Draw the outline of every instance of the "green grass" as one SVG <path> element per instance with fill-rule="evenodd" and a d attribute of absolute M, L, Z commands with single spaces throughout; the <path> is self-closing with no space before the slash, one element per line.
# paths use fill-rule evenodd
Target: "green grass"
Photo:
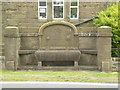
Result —
<path fill-rule="evenodd" d="M 14 72 L 10 71 L 0 71 L 1 75 L 0 73 L 0 79 L 1 77 L 0 81 L 58 81 L 73 82 L 93 82 L 108 83 L 117 83 L 118 81 L 118 73 L 109 73 L 93 72 L 82 72 L 78 71 L 80 72 L 71 71 L 67 72 L 69 71 L 65 72 L 44 72 L 40 71 L 42 72 L 36 71 L 18 71 Z"/>

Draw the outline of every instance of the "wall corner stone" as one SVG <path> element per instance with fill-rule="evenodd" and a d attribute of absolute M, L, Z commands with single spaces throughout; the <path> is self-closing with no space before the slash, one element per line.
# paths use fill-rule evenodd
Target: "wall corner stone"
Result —
<path fill-rule="evenodd" d="M 97 54 L 98 67 L 101 71 L 106 72 L 110 72 L 111 70 L 111 42 L 112 32 L 110 31 L 112 31 L 111 27 L 106 26 L 102 26 L 98 28 L 98 30 L 97 34 L 98 32 L 97 37 L 97 50 L 98 56 Z"/>
<path fill-rule="evenodd" d="M 5 28 L 5 34 L 4 32 L 5 42 L 5 66 L 6 70 L 17 70 L 19 59 L 19 53 L 18 53 L 20 46 L 20 40 L 19 31 L 18 27 L 10 26 L 9 26 Z"/>

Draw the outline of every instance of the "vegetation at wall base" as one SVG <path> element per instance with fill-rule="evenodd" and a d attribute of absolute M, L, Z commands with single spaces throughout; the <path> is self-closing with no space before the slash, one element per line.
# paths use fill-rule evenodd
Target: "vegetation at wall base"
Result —
<path fill-rule="evenodd" d="M 120 9 L 118 4 L 120 3 L 115 3 L 115 4 L 109 7 L 105 10 L 100 12 L 100 14 L 99 12 L 97 16 L 99 17 L 96 19 L 94 19 L 94 22 L 97 27 L 104 26 L 108 26 L 112 27 L 112 34 L 113 32 L 112 41 L 112 48 L 120 48 L 120 25 L 119 27 L 120 22 L 119 24 L 120 18 L 120 12 L 119 11 Z M 113 50 L 112 53 L 113 58 L 114 57 L 118 57 L 119 55 L 119 51 L 117 50 Z"/>

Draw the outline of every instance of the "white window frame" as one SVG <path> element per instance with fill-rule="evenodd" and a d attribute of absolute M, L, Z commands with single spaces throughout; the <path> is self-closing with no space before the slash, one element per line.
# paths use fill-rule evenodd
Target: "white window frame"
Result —
<path fill-rule="evenodd" d="M 77 0 L 77 6 L 71 6 L 72 0 L 70 0 L 70 19 L 78 19 L 79 17 L 79 0 Z M 71 8 L 77 8 L 77 18 L 71 18 Z"/>
<path fill-rule="evenodd" d="M 40 6 L 39 3 L 40 5 L 40 0 L 38 0 L 38 19 L 47 19 L 47 0 L 45 0 L 46 2 L 46 6 Z M 46 18 L 41 18 L 40 15 L 40 8 L 46 8 Z"/>
<path fill-rule="evenodd" d="M 55 5 L 54 2 L 56 0 L 52 0 L 52 18 L 56 20 L 59 19 L 57 20 L 62 19 L 64 19 L 64 0 L 62 0 L 63 2 L 63 4 Z M 63 6 L 63 18 L 54 18 L 54 6 Z"/>

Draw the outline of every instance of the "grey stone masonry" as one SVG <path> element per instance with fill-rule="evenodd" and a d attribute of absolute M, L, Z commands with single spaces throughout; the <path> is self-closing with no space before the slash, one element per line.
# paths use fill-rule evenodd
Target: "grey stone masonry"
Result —
<path fill-rule="evenodd" d="M 119 72 L 120 70 L 120 58 L 118 57 L 112 57 L 112 71 L 115 72 Z"/>
<path fill-rule="evenodd" d="M 18 35 L 19 31 L 17 27 L 11 27 L 13 26 L 9 27 L 6 27 L 5 32 L 5 53 L 6 61 L 5 62 L 7 71 L 8 70 L 16 70 L 17 69 L 19 57 L 18 52 L 20 46 L 18 45 L 20 45 L 19 42 L 20 44 L 19 33 Z M 9 36 L 10 35 L 12 36 Z"/>
<path fill-rule="evenodd" d="M 0 70 L 5 70 L 5 57 L 4 56 L 0 56 Z"/>
<path fill-rule="evenodd" d="M 106 72 L 111 71 L 111 38 L 112 34 L 111 31 L 112 29 L 110 27 L 106 26 L 101 26 L 103 27 L 99 27 L 98 30 L 97 45 L 97 54 L 98 52 L 97 56 L 98 64 L 99 69 L 103 71 L 104 72 L 105 71 Z"/>
<path fill-rule="evenodd" d="M 75 37 L 77 35 L 73 35 L 77 42 L 76 41 L 75 47 L 69 47 L 69 46 L 72 41 L 70 40 L 69 44 L 64 44 L 65 41 L 58 41 L 56 44 L 55 41 L 56 39 L 53 41 L 49 42 L 46 38 L 48 36 L 45 36 L 45 30 L 42 31 L 44 31 L 42 37 L 42 39 L 38 39 L 39 37 L 38 33 L 40 33 L 41 32 L 35 33 L 30 33 L 32 32 L 36 32 L 32 30 L 32 28 L 27 31 L 27 28 L 24 28 L 24 30 L 14 26 L 8 26 L 10 27 L 6 27 L 4 36 L 5 38 L 5 66 L 7 70 L 18 70 L 18 68 L 22 68 L 22 66 L 28 67 L 29 66 L 36 66 L 36 68 L 43 68 L 42 61 L 47 62 L 48 66 L 49 64 L 50 63 L 46 61 L 52 61 L 56 62 L 55 64 L 57 65 L 57 61 L 62 61 L 63 59 L 64 63 L 66 63 L 65 60 L 70 61 L 74 61 L 74 68 L 81 68 L 81 66 L 85 65 L 86 67 L 91 66 L 97 66 L 99 69 L 100 70 L 104 72 L 108 72 L 112 71 L 111 51 L 111 38 L 112 34 L 111 32 L 111 28 L 107 26 L 103 26 L 98 28 L 82 28 L 85 30 L 83 33 L 82 29 L 80 29 L 79 36 Z M 50 45 L 55 43 L 55 44 L 67 46 L 70 48 L 57 48 L 56 46 L 51 48 L 49 50 L 45 47 L 44 43 L 46 43 L 46 41 L 48 46 L 46 47 L 50 47 Z M 46 33 L 49 35 L 52 30 L 51 36 L 52 37 L 54 33 L 56 29 L 51 28 L 49 29 L 48 28 L 49 27 L 51 27 L 51 25 L 47 24 L 44 25 L 48 25 L 47 28 L 48 30 Z M 67 28 L 69 28 L 68 26 L 64 26 L 64 24 L 67 25 L 72 25 L 66 22 L 60 22 L 58 23 L 63 24 L 61 28 L 63 28 L 62 31 L 64 29 L 63 26 Z M 54 24 L 53 26 L 57 26 L 58 28 L 57 23 L 59 22 L 52 22 L 49 24 L 53 23 Z M 81 54 L 79 59 L 76 59 L 76 55 L 80 55 L 77 54 Z M 76 30 L 77 33 L 77 29 L 75 27 L 74 31 L 73 34 L 74 34 Z M 76 50 L 80 52 L 82 53 L 75 53 L 76 51 Z M 77 46 L 79 46 L 79 50 L 77 50 Z M 64 32 L 62 32 L 63 35 L 64 37 Z M 57 38 L 56 34 L 54 37 Z M 41 49 L 37 48 L 40 46 Z M 69 62 L 68 66 L 71 65 Z M 65 55 L 68 55 L 67 58 Z M 27 33 L 23 33 L 26 31 Z M 68 39 L 64 39 L 67 40 L 68 43 Z M 57 51 L 57 53 L 53 53 Z M 67 54 L 71 52 L 71 54 Z M 86 30 L 90 29 L 89 30 L 89 31 Z M 49 30 L 50 30 L 50 32 L 48 32 Z M 69 55 L 70 58 L 68 58 Z M 36 29 L 38 28 L 33 28 Z M 53 30 L 54 30 L 54 32 L 52 31 Z M 48 42 L 50 43 L 49 45 Z M 41 44 L 40 42 L 41 40 Z"/>
<path fill-rule="evenodd" d="M 5 63 L 4 59 L 5 61 L 4 52 L 3 54 L 4 50 L 3 38 L 2 35 L 3 37 L 2 26 L 2 2 L 0 0 L 0 70 L 4 70 L 5 68 Z"/>
<path fill-rule="evenodd" d="M 2 44 L 2 2 L 0 2 L 0 44 Z M 0 52 L 1 52 L 1 51 L 0 50 Z"/>
<path fill-rule="evenodd" d="M 109 6 L 113 4 L 114 3 L 100 2 L 79 2 L 78 11 L 79 9 L 79 14 L 78 19 L 71 19 L 70 17 L 70 13 L 71 9 L 70 6 L 70 2 L 64 2 L 64 19 L 59 19 L 57 20 L 53 18 L 53 9 L 52 2 L 47 2 L 47 19 L 40 19 L 38 16 L 39 11 L 38 8 L 38 2 L 0 2 L 0 56 L 4 56 L 5 54 L 5 59 L 4 57 L 0 57 L 0 64 L 3 64 L 3 68 L 5 67 L 6 70 L 15 70 L 22 69 L 23 71 L 23 67 L 30 68 L 28 67 L 33 67 L 42 69 L 45 65 L 43 64 L 46 63 L 46 67 L 47 66 L 51 65 L 51 62 L 59 68 L 59 66 L 64 66 L 63 63 L 67 66 L 73 66 L 75 68 L 87 67 L 88 68 L 90 66 L 106 72 L 111 71 L 111 35 L 112 37 L 111 28 L 106 26 L 105 26 L 98 28 L 96 28 L 92 21 L 82 24 L 81 25 L 76 27 L 75 24 L 85 21 L 96 16 L 98 12 L 102 11 Z M 40 52 L 39 56 L 40 57 L 36 59 L 36 51 L 42 51 L 42 57 Z M 80 55 L 75 54 L 75 50 L 81 52 Z M 58 53 L 59 54 L 54 53 L 53 51 L 57 51 Z M 80 57 L 76 59 L 76 55 Z M 53 1 L 51 0 L 46 0 L 49 1 Z M 50 50 L 50 54 L 48 53 Z M 46 52 L 46 54 L 43 53 Z M 63 0 L 66 1 L 68 0 Z M 71 51 L 73 50 L 74 52 Z"/>
<path fill-rule="evenodd" d="M 47 14 L 47 20 L 39 20 L 38 17 L 38 3 L 36 2 L 4 2 L 3 4 L 4 12 L 3 10 L 4 15 L 3 19 L 4 21 L 4 25 L 7 26 L 11 26 L 26 27 L 26 26 L 29 27 L 38 27 L 45 23 L 50 21 L 54 21 L 54 19 L 52 17 L 53 13 L 52 15 L 52 3 L 50 2 L 47 3 L 47 8 L 48 6 L 47 11 L 48 11 Z M 68 21 L 74 24 L 84 21 L 93 17 L 96 16 L 97 13 L 103 10 L 108 6 L 112 4 L 111 3 L 101 2 L 80 2 L 79 7 L 79 19 L 75 19 L 75 21 L 73 18 L 73 20 L 69 18 L 70 14 L 70 4 L 69 2 L 65 2 L 64 9 L 64 21 Z M 81 25 L 83 27 L 87 27 L 96 26 L 92 24 L 94 23 L 93 22 L 89 22 Z M 53 0 L 49 0 L 47 1 L 51 1 Z"/>

